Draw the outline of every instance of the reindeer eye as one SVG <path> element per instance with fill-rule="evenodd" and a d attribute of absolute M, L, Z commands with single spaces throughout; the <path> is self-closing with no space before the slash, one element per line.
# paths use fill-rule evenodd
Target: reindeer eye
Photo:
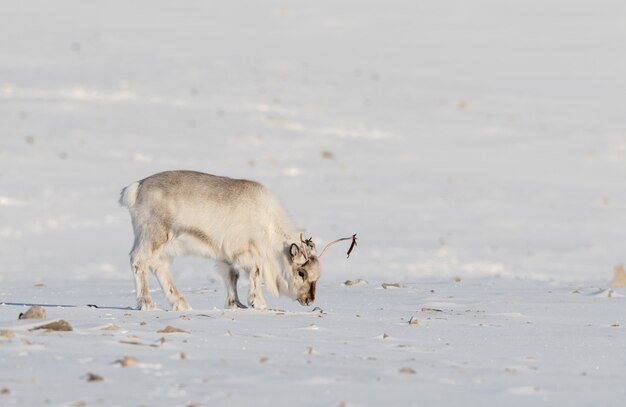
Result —
<path fill-rule="evenodd" d="M 302 270 L 299 270 L 298 273 L 299 276 L 304 280 L 306 276 L 306 272 Z"/>

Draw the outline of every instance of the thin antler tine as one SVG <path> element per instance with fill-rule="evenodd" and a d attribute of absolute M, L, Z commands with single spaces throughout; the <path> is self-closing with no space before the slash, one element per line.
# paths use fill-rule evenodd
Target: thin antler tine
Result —
<path fill-rule="evenodd" d="M 308 261 L 308 257 L 306 253 L 305 248 L 304 246 L 306 242 L 305 241 L 303 238 L 303 233 L 300 233 L 300 248 L 303 255 L 306 261 L 307 259 Z"/>
<path fill-rule="evenodd" d="M 357 238 L 356 234 L 353 234 L 352 239 L 352 241 L 350 246 L 347 252 L 347 258 L 349 258 L 351 253 L 353 250 L 357 245 Z"/>
<path fill-rule="evenodd" d="M 351 245 L 348 251 L 348 258 L 353 249 L 356 245 L 357 236 L 355 234 L 350 237 L 341 238 L 327 244 L 325 248 L 322 251 L 318 258 L 321 258 L 322 256 L 328 248 L 337 243 L 343 241 L 348 240 L 352 240 L 352 241 Z"/>

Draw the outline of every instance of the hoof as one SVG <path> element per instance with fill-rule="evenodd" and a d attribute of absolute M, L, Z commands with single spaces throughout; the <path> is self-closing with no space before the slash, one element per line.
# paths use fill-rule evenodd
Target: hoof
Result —
<path fill-rule="evenodd" d="M 173 305 L 172 309 L 174 310 L 172 311 L 188 311 L 193 309 L 185 299 L 181 299 L 178 303 Z"/>
<path fill-rule="evenodd" d="M 248 307 L 243 304 L 238 300 L 227 300 L 227 302 L 226 307 L 230 309 L 247 309 Z"/>
<path fill-rule="evenodd" d="M 267 309 L 267 305 L 263 302 L 261 302 L 257 300 L 258 301 L 250 302 L 249 305 L 250 307 L 257 310 L 263 310 Z"/>
<path fill-rule="evenodd" d="M 137 309 L 143 311 L 147 311 L 156 309 L 156 306 L 152 299 L 142 299 L 144 300 L 139 300 L 137 305 Z"/>

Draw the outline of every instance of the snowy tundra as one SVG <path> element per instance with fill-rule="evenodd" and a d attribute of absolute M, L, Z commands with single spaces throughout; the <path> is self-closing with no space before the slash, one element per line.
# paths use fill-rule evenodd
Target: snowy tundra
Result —
<path fill-rule="evenodd" d="M 626 3 L 622 0 L 297 0 L 109 0 L 3 1 L 0 13 L 0 407 L 21 407 L 346 406 L 621 406 L 626 398 L 626 287 L 609 287 L 615 265 L 626 261 L 626 51 Z M 133 234 L 127 210 L 117 204 L 121 187 L 150 174 L 179 168 L 257 180 L 278 196 L 296 225 L 310 227 L 319 245 L 356 228 L 361 251 L 347 262 L 340 251 L 325 253 L 314 306 L 303 307 L 286 296 L 266 296 L 267 311 L 224 309 L 224 285 L 212 262 L 198 256 L 177 256 L 170 269 L 179 290 L 194 310 L 171 311 L 151 274 L 151 294 L 158 308 L 138 312 L 128 260 Z M 17 320 L 33 303 L 45 306 L 48 320 Z M 74 328 L 66 333 L 31 328 L 62 318 Z M 250 283 L 242 276 L 241 291 Z"/>
<path fill-rule="evenodd" d="M 148 267 L 153 271 L 174 310 L 191 310 L 190 306 L 171 279 L 169 268 L 174 256 L 195 255 L 216 259 L 227 289 L 226 307 L 231 308 L 246 308 L 238 299 L 237 283 L 241 270 L 249 276 L 250 283 L 248 303 L 252 308 L 265 309 L 266 305 L 261 288 L 262 282 L 272 294 L 284 293 L 306 306 L 314 301 L 317 281 L 320 277 L 320 267 L 315 246 L 311 239 L 302 240 L 302 232 L 295 228 L 275 196 L 259 183 L 247 180 L 234 179 L 191 171 L 169 171 L 153 175 L 130 185 L 121 192 L 120 203 L 128 208 L 131 215 L 135 239 L 130 256 L 135 282 L 138 310 L 155 309 L 148 287 L 147 272 Z"/>

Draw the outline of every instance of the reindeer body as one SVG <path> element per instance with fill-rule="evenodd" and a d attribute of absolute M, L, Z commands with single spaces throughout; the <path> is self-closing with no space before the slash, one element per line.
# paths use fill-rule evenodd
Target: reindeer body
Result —
<path fill-rule="evenodd" d="M 182 255 L 198 255 L 216 260 L 227 289 L 227 307 L 244 307 L 237 295 L 237 282 L 241 273 L 247 274 L 251 282 L 247 305 L 261 309 L 266 307 L 261 288 L 261 281 L 272 294 L 285 294 L 305 305 L 314 300 L 316 282 L 321 274 L 314 246 L 309 240 L 306 246 L 294 244 L 300 241 L 299 233 L 273 194 L 258 182 L 216 176 L 192 171 L 170 171 L 153 175 L 130 185 L 121 192 L 120 203 L 128 208 L 131 216 L 135 239 L 130 255 L 135 281 L 138 309 L 153 309 L 155 305 L 148 290 L 147 269 L 152 269 L 174 310 L 192 309 L 173 283 L 168 269 L 174 257 Z"/>

